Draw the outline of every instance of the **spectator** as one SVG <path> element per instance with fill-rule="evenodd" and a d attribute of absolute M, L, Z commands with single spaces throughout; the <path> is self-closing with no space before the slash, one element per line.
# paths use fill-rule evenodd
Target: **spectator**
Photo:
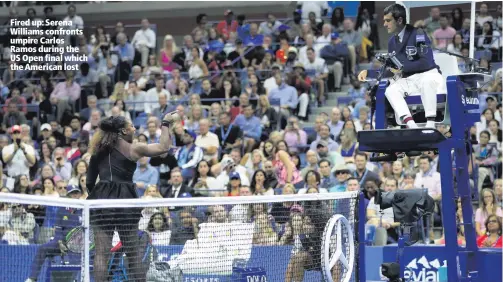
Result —
<path fill-rule="evenodd" d="M 308 150 L 306 153 L 306 166 L 303 168 L 302 169 L 300 173 L 302 178 L 305 179 L 306 177 L 307 172 L 312 171 L 310 170 L 317 171 L 318 171 L 318 156 L 316 152 L 317 151 Z"/>
<path fill-rule="evenodd" d="M 203 13 L 199 14 L 198 14 L 196 18 L 196 23 L 197 25 L 193 30 L 191 34 L 192 34 L 193 37 L 198 31 L 199 33 L 200 31 L 202 40 L 206 41 L 208 38 L 208 28 L 207 15 Z"/>
<path fill-rule="evenodd" d="M 487 22 L 493 22 L 493 18 L 488 12 L 488 8 L 487 3 L 481 3 L 479 8 L 479 12 L 477 16 L 476 17 L 476 23 L 481 27 Z"/>
<path fill-rule="evenodd" d="M 367 210 L 367 224 L 373 225 L 377 227 L 384 227 L 388 232 L 388 236 L 394 238 L 392 239 L 397 239 L 395 228 L 399 226 L 400 223 L 394 221 L 394 215 L 392 207 L 381 210 L 379 206 L 375 204 L 374 199 L 375 198 L 371 198 L 368 205 Z M 396 180 L 390 179 L 385 181 L 384 188 L 384 192 L 391 192 L 396 190 Z"/>
<path fill-rule="evenodd" d="M 247 152 L 251 152 L 254 148 L 256 144 L 260 141 L 261 133 L 261 123 L 259 118 L 253 115 L 254 114 L 254 110 L 252 105 L 249 104 L 243 107 L 243 114 L 238 115 L 234 121 L 234 125 L 240 128 L 243 132 L 243 142 L 245 146 Z"/>
<path fill-rule="evenodd" d="M 343 23 L 344 28 L 344 32 L 340 34 L 341 40 L 347 45 L 349 52 L 350 63 L 351 63 L 350 67 L 351 73 L 354 73 L 357 59 L 356 55 L 356 51 L 360 49 L 362 42 L 362 34 L 354 30 L 354 24 L 352 20 L 347 18 Z"/>
<path fill-rule="evenodd" d="M 218 181 L 213 175 L 210 169 L 209 163 L 205 160 L 201 160 L 196 167 L 196 171 L 193 177 L 188 184 L 193 191 L 193 196 L 221 196 L 224 194 L 225 188 L 222 182 Z"/>
<path fill-rule="evenodd" d="M 250 27 L 249 35 L 243 39 L 242 43 L 243 41 L 244 46 L 261 46 L 264 42 L 264 35 L 258 33 L 258 26 L 256 23 L 252 23 L 251 22 Z"/>
<path fill-rule="evenodd" d="M 55 176 L 58 176 L 63 179 L 68 181 L 71 177 L 72 173 L 72 167 L 71 163 L 67 161 L 67 159 L 65 155 L 65 151 L 63 148 L 59 147 L 55 149 L 53 153 L 53 157 L 52 166 L 55 172 Z"/>
<path fill-rule="evenodd" d="M 74 102 L 80 98 L 81 92 L 81 88 L 79 84 L 74 80 L 74 72 L 70 71 L 65 72 L 66 80 L 57 84 L 54 89 L 50 96 L 52 103 L 58 105 L 58 109 L 57 116 L 59 121 L 65 109 L 65 105 L 67 106 L 69 102 Z"/>
<path fill-rule="evenodd" d="M 22 235 L 25 239 L 30 240 L 34 239 L 34 231 L 36 223 L 35 221 L 34 214 L 26 212 L 25 208 L 21 204 L 15 203 L 11 205 L 12 215 L 8 223 L 8 228 L 13 231 Z"/>
<path fill-rule="evenodd" d="M 128 110 L 133 112 L 133 118 L 144 112 L 147 104 L 149 104 L 150 110 L 154 105 L 146 102 L 147 94 L 138 87 L 137 81 L 130 81 L 128 91 L 127 89 L 128 95 L 126 101 L 128 105 Z M 148 91 L 151 91 L 151 98 L 156 95 L 157 95 L 156 88 L 154 88 Z M 162 94 L 166 96 L 166 95 L 163 91 L 158 95 Z M 119 101 L 121 99 L 117 99 L 115 102 Z"/>
<path fill-rule="evenodd" d="M 298 96 L 297 92 L 295 88 L 285 83 L 280 73 L 276 73 L 274 77 L 276 81 L 276 83 L 279 87 L 270 91 L 269 95 L 269 101 L 278 100 L 280 107 L 276 106 L 276 111 L 285 117 L 289 117 L 292 111 L 296 109 L 298 104 Z"/>
<path fill-rule="evenodd" d="M 470 34 L 470 26 L 471 22 L 469 18 L 465 18 L 467 19 L 464 19 L 462 27 L 459 31 L 463 38 L 463 43 L 467 44 L 468 42 L 469 44 Z"/>
<path fill-rule="evenodd" d="M 277 21 L 275 16 L 271 13 L 267 13 L 266 16 L 267 17 L 267 21 L 262 22 L 259 27 L 259 33 L 265 36 L 271 36 L 273 40 L 279 35 L 279 30 L 278 32 L 279 27 L 283 25 L 280 21 Z"/>
<path fill-rule="evenodd" d="M 478 184 L 477 186 L 480 193 L 486 179 L 488 176 L 492 183 L 494 176 L 492 168 L 497 162 L 498 160 L 498 150 L 493 146 L 489 144 L 490 134 L 488 131 L 485 130 L 480 133 L 480 139 L 479 144 L 474 146 L 473 150 L 473 154 L 475 158 L 475 164 L 479 166 L 478 173 Z"/>
<path fill-rule="evenodd" d="M 316 151 L 317 147 L 318 149 L 318 144 L 328 148 L 330 152 L 331 151 L 335 151 L 339 148 L 339 144 L 337 144 L 334 140 L 330 138 L 330 129 L 328 125 L 324 124 L 323 124 L 321 125 L 320 126 L 319 135 L 317 139 L 313 142 L 311 143 L 310 150 Z"/>
<path fill-rule="evenodd" d="M 456 34 L 456 30 L 454 28 L 450 27 L 447 19 L 447 15 L 443 14 L 439 17 L 439 21 L 440 27 L 433 32 L 433 37 L 435 38 L 436 42 L 436 47 L 440 49 L 446 49 L 449 41 L 454 38 Z"/>
<path fill-rule="evenodd" d="M 138 160 L 138 166 L 134 173 L 133 177 L 133 181 L 136 185 L 136 189 L 140 197 L 144 195 L 146 188 L 150 185 L 157 185 L 159 180 L 159 172 L 149 164 L 149 157 L 143 157 Z"/>
<path fill-rule="evenodd" d="M 484 188 L 480 193 L 480 200 L 479 204 L 480 204 L 479 208 L 475 211 L 475 228 L 478 236 L 481 236 L 485 235 L 487 231 L 485 222 L 490 216 L 495 215 L 498 217 L 503 217 L 503 213 L 502 209 L 498 205 L 496 201 L 495 193 L 492 189 Z"/>
<path fill-rule="evenodd" d="M 430 164 L 432 161 L 429 156 L 424 155 L 419 158 L 419 167 L 420 169 L 416 176 L 414 184 L 414 188 L 427 189 L 429 195 L 436 201 L 440 201 L 442 196 L 441 191 L 440 174 L 436 171 L 432 169 Z"/>
<path fill-rule="evenodd" d="M 461 51 L 462 48 L 464 44 L 463 41 L 464 43 L 463 35 L 460 33 L 456 33 L 452 39 L 452 41 L 447 47 L 447 51 L 453 53 L 460 55 L 462 54 Z"/>
<path fill-rule="evenodd" d="M 182 170 L 182 174 L 184 179 L 188 179 L 192 178 L 195 172 L 194 170 L 197 164 L 203 158 L 204 154 L 201 148 L 195 145 L 194 142 L 197 136 L 193 131 L 188 131 L 186 130 L 182 138 L 183 146 L 179 148 L 175 154 L 176 158 L 178 161 L 178 165 Z"/>
<path fill-rule="evenodd" d="M 218 160 L 218 152 L 220 148 L 220 143 L 218 137 L 215 133 L 209 131 L 210 123 L 208 119 L 201 119 L 199 123 L 199 129 L 200 133 L 197 137 L 195 141 L 195 145 L 203 150 L 204 154 L 203 159 L 210 162 Z"/>
<path fill-rule="evenodd" d="M 195 239 L 198 232 L 198 220 L 193 216 L 191 212 L 184 210 L 179 213 L 181 225 L 173 230 L 172 234 L 171 243 L 173 245 L 185 245 L 186 241 Z"/>
<path fill-rule="evenodd" d="M 170 91 L 169 93 L 168 90 L 164 89 L 165 82 L 163 77 L 161 76 L 157 76 L 155 82 L 155 88 L 150 89 L 146 92 L 145 97 L 145 103 L 144 107 L 145 111 L 149 116 L 152 115 L 152 112 L 159 99 L 159 96 L 161 93 L 165 95 L 169 101 L 171 97 Z"/>
<path fill-rule="evenodd" d="M 223 99 L 228 98 L 225 96 L 229 96 L 230 99 L 230 95 L 225 95 L 228 94 L 224 91 L 219 91 L 211 87 L 211 81 L 208 79 L 203 79 L 202 84 L 202 90 L 200 94 L 201 98 L 201 104 L 207 106 L 211 106 L 212 103 L 219 102 L 223 104 L 224 104 L 224 101 L 215 101 L 215 99 Z"/>
<path fill-rule="evenodd" d="M 476 46 L 481 49 L 492 49 L 496 50 L 501 47 L 501 36 L 499 31 L 495 30 L 494 30 L 492 22 L 488 21 L 487 21 L 483 24 L 482 29 L 482 33 L 478 38 L 478 42 L 477 40 Z"/>
<path fill-rule="evenodd" d="M 326 46 L 330 44 L 332 40 L 332 29 L 330 25 L 331 24 L 324 24 L 322 27 L 322 33 L 316 40 L 315 46 L 317 50 L 321 50 L 322 49 Z"/>
<path fill-rule="evenodd" d="M 94 90 L 95 86 L 98 81 L 98 76 L 97 72 L 93 69 L 92 70 L 87 62 L 83 62 L 80 66 L 80 69 L 75 78 L 76 82 L 82 87 L 84 88 L 88 88 Z"/>
<path fill-rule="evenodd" d="M 299 10 L 295 10 L 293 13 L 293 20 L 289 21 L 286 25 L 290 28 L 289 29 L 287 32 L 289 38 L 295 38 L 301 35 L 302 33 L 302 27 L 301 29 L 302 23 L 302 18 Z"/>
<path fill-rule="evenodd" d="M 174 57 L 178 51 L 178 49 L 175 41 L 172 35 L 168 34 L 164 38 L 163 48 L 161 50 L 158 56 L 158 62 L 159 66 L 161 66 L 164 72 L 165 73 L 169 73 L 173 72 L 176 68 L 176 63 L 173 61 Z"/>
<path fill-rule="evenodd" d="M 367 9 L 360 5 L 358 11 L 355 27 L 356 31 L 362 34 L 362 47 L 360 50 L 360 57 L 364 59 L 370 59 L 371 54 L 368 53 L 370 49 L 378 50 L 380 49 L 379 38 L 378 33 L 377 24 L 373 17 Z"/>
<path fill-rule="evenodd" d="M 27 122 L 26 118 L 23 112 L 20 112 L 18 106 L 19 101 L 17 98 L 13 98 L 15 99 L 10 100 L 8 106 L 8 110 L 4 116 L 3 118 L 2 125 L 2 130 L 7 132 L 7 128 L 14 126 L 18 124 L 26 124 Z"/>
<path fill-rule="evenodd" d="M 343 75 L 343 64 L 340 60 L 344 62 L 349 62 L 350 58 L 350 51 L 347 45 L 343 42 L 338 33 L 335 32 L 331 34 L 331 44 L 327 45 L 321 49 L 320 53 L 320 57 L 324 59 L 328 66 L 330 71 L 334 73 L 334 87 L 336 91 L 340 89 Z"/>
<path fill-rule="evenodd" d="M 27 103 L 26 99 L 22 96 L 20 91 L 19 88 L 13 87 L 10 93 L 10 98 L 8 98 L 5 100 L 5 104 L 7 105 L 9 104 L 11 100 L 16 100 L 18 104 L 18 108 L 20 105 L 22 109 L 22 111 L 25 115 L 27 112 Z M 5 105 L 2 110 L 7 111 L 8 109 Z"/>
<path fill-rule="evenodd" d="M 330 30 L 337 32 L 341 32 L 344 30 L 343 27 L 343 22 L 345 18 L 344 12 L 343 8 L 339 7 L 337 7 L 333 9 L 331 19 L 331 23 Z M 329 31 L 329 32 L 330 33 L 332 31 Z"/>
<path fill-rule="evenodd" d="M 379 179 L 378 175 L 375 173 L 367 169 L 368 158 L 367 154 L 361 152 L 357 152 L 355 155 L 355 161 L 356 169 L 353 174 L 353 176 L 359 179 L 361 187 L 365 185 L 368 180 L 373 179 Z"/>
<path fill-rule="evenodd" d="M 165 198 L 178 198 L 182 197 L 182 195 L 186 193 L 191 194 L 192 190 L 184 183 L 183 184 L 182 172 L 179 170 L 175 170 L 171 172 L 171 184 L 166 187 L 161 187 L 160 192 L 164 199 Z M 183 207 L 179 207 L 175 208 L 170 207 L 170 210 L 179 210 Z"/>
<path fill-rule="evenodd" d="M 308 75 L 315 84 L 316 82 L 316 86 L 318 94 L 318 101 L 323 104 L 325 100 L 325 83 L 328 78 L 329 71 L 324 59 L 317 56 L 313 48 L 308 48 L 306 52 L 307 56 L 307 60 L 303 62 L 306 71 L 311 74 Z"/>
<path fill-rule="evenodd" d="M 457 31 L 461 30 L 464 20 L 464 16 L 461 8 L 457 7 L 452 10 L 451 15 L 452 23 L 452 27 Z"/>
<path fill-rule="evenodd" d="M 127 36 L 123 33 L 118 33 L 117 36 L 117 44 L 114 49 L 114 51 L 118 52 L 120 56 L 120 61 L 125 63 L 129 66 L 128 70 L 131 66 L 135 55 L 135 51 L 133 46 L 127 40 Z"/>
<path fill-rule="evenodd" d="M 70 6 L 69 4 L 67 11 L 67 16 L 62 20 L 67 22 L 71 22 L 72 24 L 71 26 L 67 27 L 67 29 L 72 30 L 83 30 L 84 28 L 84 22 L 81 16 L 76 15 L 76 6 L 72 4 Z M 71 35 L 70 34 L 68 43 L 69 42 L 71 46 L 76 47 L 77 45 L 77 36 L 75 35 Z"/>
<path fill-rule="evenodd" d="M 2 149 L 2 157 L 3 161 L 6 165 L 7 170 L 7 174 L 11 177 L 15 177 L 19 175 L 29 175 L 30 168 L 34 165 L 36 161 L 34 148 L 30 145 L 27 144 L 20 139 L 21 127 L 15 124 L 11 129 L 11 136 L 13 143 L 6 146 Z"/>
<path fill-rule="evenodd" d="M 440 17 L 440 9 L 437 7 L 432 7 L 430 11 L 430 17 L 424 20 L 424 25 L 426 28 L 427 33 L 430 34 L 432 33 L 439 28 L 440 28 L 440 21 L 439 23 Z"/>
<path fill-rule="evenodd" d="M 136 51 L 140 54 L 141 58 L 141 66 L 146 68 L 147 64 L 149 55 L 156 46 L 156 36 L 154 32 L 150 27 L 150 23 L 149 23 L 148 19 L 142 19 L 141 24 L 141 30 L 136 31 L 131 42 Z"/>
<path fill-rule="evenodd" d="M 169 112 L 168 101 L 168 96 L 164 93 L 159 93 L 158 100 L 159 106 L 153 109 L 151 115 L 159 119 L 160 120 Z"/>
<path fill-rule="evenodd" d="M 332 193 L 335 192 L 344 192 L 350 188 L 346 186 L 348 186 L 348 181 L 351 177 L 351 172 L 348 167 L 344 164 L 340 164 L 336 166 L 333 174 L 335 175 L 335 180 L 329 188 L 328 191 Z M 354 178 L 351 178 L 357 181 L 358 184 L 358 179 Z"/>
<path fill-rule="evenodd" d="M 484 223 L 488 232 L 477 239 L 477 243 L 478 247 L 485 248 L 485 247 L 494 248 L 502 248 L 502 221 L 500 216 L 490 215 Z"/>
<path fill-rule="evenodd" d="M 238 24 L 236 20 L 234 20 L 234 14 L 232 10 L 229 9 L 224 12 L 225 20 L 221 21 L 217 24 L 216 30 L 218 34 L 218 35 L 222 36 L 224 40 L 230 39 L 229 38 L 229 36 L 231 32 L 236 32 L 237 30 Z"/>
<path fill-rule="evenodd" d="M 138 89 L 141 90 L 145 90 L 147 82 L 148 82 L 147 78 L 142 74 L 141 67 L 137 65 L 136 65 L 132 67 L 132 79 L 127 81 L 125 85 L 124 84 L 124 89 L 129 90 L 129 86 L 130 82 L 135 82 Z"/>
<path fill-rule="evenodd" d="M 270 95 L 269 94 L 273 89 L 277 89 L 279 86 L 277 83 L 276 78 L 276 74 L 280 73 L 282 70 L 282 66 L 279 64 L 273 64 L 271 68 L 271 77 L 265 80 L 263 84 L 264 89 L 265 87 L 266 93 L 266 94 Z"/>
<path fill-rule="evenodd" d="M 91 110 L 91 115 L 88 122 L 82 127 L 83 130 L 89 132 L 90 135 L 92 136 L 98 127 L 101 119 L 102 115 L 100 110 L 93 110 L 92 112 Z"/>
<path fill-rule="evenodd" d="M 104 112 L 100 109 L 97 106 L 98 99 L 97 98 L 95 95 L 91 95 L 87 97 L 87 103 L 88 107 L 83 109 L 80 111 L 80 115 L 83 119 L 88 120 L 89 120 L 91 112 L 95 110 L 100 111 L 102 115 L 103 116 L 104 116 Z"/>
<path fill-rule="evenodd" d="M 304 130 L 300 128 L 298 118 L 294 116 L 289 117 L 286 129 L 285 129 L 283 137 L 284 140 L 287 144 L 291 153 L 295 153 L 300 151 L 299 147 L 305 147 L 307 144 L 307 135 Z"/>

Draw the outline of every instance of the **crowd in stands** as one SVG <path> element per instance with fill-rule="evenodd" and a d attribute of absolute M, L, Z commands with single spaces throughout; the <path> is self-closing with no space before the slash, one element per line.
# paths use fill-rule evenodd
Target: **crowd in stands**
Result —
<path fill-rule="evenodd" d="M 407 158 L 391 163 L 374 163 L 369 161 L 369 154 L 358 150 L 357 131 L 370 129 L 370 103 L 365 86 L 353 77 L 363 64 L 373 62 L 373 54 L 379 49 L 377 27 L 380 23 L 366 9 L 360 8 L 356 19 L 345 17 L 343 9 L 335 8 L 330 19 L 324 17 L 327 7 L 304 4 L 289 20 L 281 22 L 272 13 L 261 23 L 247 22 L 245 16 L 226 10 L 221 21 L 214 24 L 209 23 L 205 14 L 198 15 L 192 32 L 179 41 L 169 34 L 160 42 L 154 28 L 146 18 L 141 20 L 141 28 L 129 35 L 120 21 L 112 32 L 99 25 L 93 33 L 68 41 L 89 56 L 89 60 L 81 64 L 78 72 L 50 72 L 4 70 L 0 84 L 2 107 L 0 144 L 3 172 L 0 176 L 1 192 L 39 195 L 43 197 L 65 197 L 76 185 L 86 197 L 86 174 L 90 157 L 88 150 L 89 142 L 103 117 L 124 116 L 136 126 L 137 132 L 133 142 L 158 143 L 162 116 L 175 110 L 183 118 L 172 129 L 172 152 L 166 156 L 140 159 L 133 179 L 141 198 L 222 197 L 363 191 L 366 197 L 368 224 L 388 230 L 388 242 L 396 242 L 398 225 L 393 220 L 393 210 L 381 210 L 372 202 L 376 189 L 387 190 L 425 188 L 438 204 L 431 222 L 436 229 L 423 240 L 442 243 L 440 176 L 437 152 L 426 152 L 418 158 Z M 197 235 L 197 222 L 255 222 L 259 227 L 253 243 L 263 245 L 290 244 L 301 234 L 316 234 L 321 225 L 319 207 L 291 203 L 276 205 L 254 205 L 252 213 L 240 214 L 221 206 L 213 206 L 202 216 L 196 216 L 195 210 L 175 208 L 144 210 L 141 227 L 161 233 L 170 229 L 171 244 L 181 244 Z M 476 228 L 482 246 L 496 246 L 493 233 L 501 234 L 502 203 L 501 158 L 501 96 L 486 95 L 481 101 L 481 120 L 470 131 L 476 141 L 469 168 L 473 188 Z M 52 237 L 54 212 L 49 207 L 0 205 L 0 231 L 18 231 L 18 241 L 45 243 Z M 450 15 L 440 14 L 438 7 L 433 7 L 429 18 L 414 24 L 425 28 L 437 48 L 468 55 L 469 22 L 460 9 L 454 9 Z M 478 5 L 476 46 L 489 52 L 480 65 L 501 62 L 501 4 L 496 14 L 489 13 L 484 2 Z M 313 127 L 305 126 L 314 108 L 326 105 L 332 91 L 353 98 L 347 105 L 339 105 L 317 115 Z M 502 92 L 500 68 L 486 90 L 490 92 Z M 67 17 L 85 25 L 75 6 L 69 5 Z M 13 36 L 8 32 L 0 35 L 4 44 Z M 438 125 L 439 132 L 449 134 L 448 125 Z M 17 17 L 16 9 L 11 9 L 11 18 Z M 48 6 L 45 17 L 52 17 Z M 33 232 L 39 226 L 38 238 Z M 464 238 L 460 227 L 460 242 Z"/>

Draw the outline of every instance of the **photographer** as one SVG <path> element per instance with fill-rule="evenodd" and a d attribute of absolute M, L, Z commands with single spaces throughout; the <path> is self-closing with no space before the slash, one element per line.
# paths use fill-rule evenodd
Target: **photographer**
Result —
<path fill-rule="evenodd" d="M 224 68 L 224 71 L 216 85 L 216 89 L 222 92 L 224 92 L 225 98 L 228 99 L 234 96 L 239 96 L 240 92 L 241 94 L 241 89 L 240 82 L 233 68 L 232 64 L 229 63 L 231 62 L 227 62 Z M 224 88 L 225 84 L 223 83 L 226 81 L 230 82 L 231 88 Z"/>
<path fill-rule="evenodd" d="M 431 128 L 435 128 L 435 122 L 437 103 L 437 93 L 445 93 L 446 83 L 433 59 L 433 52 L 430 46 L 431 42 L 425 32 L 421 29 L 415 28 L 407 24 L 406 12 L 404 7 L 398 4 L 394 4 L 385 8 L 384 13 L 384 25 L 387 29 L 388 33 L 392 35 L 388 43 L 388 53 L 396 52 L 396 58 L 404 67 L 400 70 L 388 67 L 395 76 L 391 81 L 391 85 L 387 87 L 385 94 L 395 113 L 409 129 L 418 127 L 413 118 L 404 97 L 408 93 L 421 93 L 421 98 L 427 120 L 426 127 Z M 358 76 L 360 81 L 365 81 L 368 75 L 370 77 L 375 75 L 375 73 L 371 74 L 366 70 L 362 70 Z"/>
<path fill-rule="evenodd" d="M 66 160 L 64 148 L 59 147 L 54 150 L 53 155 L 52 167 L 54 168 L 56 175 L 60 177 L 65 180 L 69 180 L 71 178 L 72 172 L 72 165 Z"/>
<path fill-rule="evenodd" d="M 30 169 L 36 162 L 35 153 L 34 148 L 30 145 L 26 144 L 21 141 L 21 129 L 19 125 L 14 125 L 11 129 L 11 137 L 13 142 L 2 149 L 2 154 L 3 160 L 6 165 L 7 169 L 7 174 L 11 177 L 15 177 L 19 175 L 29 175 Z"/>

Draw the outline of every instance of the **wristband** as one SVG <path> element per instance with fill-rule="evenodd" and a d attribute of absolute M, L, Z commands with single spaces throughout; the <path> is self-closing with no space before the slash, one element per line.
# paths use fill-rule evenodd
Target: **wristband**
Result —
<path fill-rule="evenodd" d="M 162 126 L 168 127 L 168 129 L 171 124 L 171 122 L 164 120 L 162 120 L 161 125 Z"/>

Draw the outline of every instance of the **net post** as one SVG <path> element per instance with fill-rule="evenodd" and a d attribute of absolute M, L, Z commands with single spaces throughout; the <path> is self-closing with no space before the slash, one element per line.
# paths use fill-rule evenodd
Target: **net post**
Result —
<path fill-rule="evenodd" d="M 84 236 L 84 250 L 83 255 L 84 259 L 84 263 L 83 277 L 82 281 L 85 282 L 90 282 L 90 205 L 88 202 L 84 202 L 83 212 Z"/>
<path fill-rule="evenodd" d="M 357 252 L 358 256 L 358 269 L 356 273 L 357 277 L 356 281 L 360 281 L 362 282 L 366 281 L 365 260 L 366 235 L 365 225 L 366 221 L 365 197 L 363 192 L 360 192 L 358 196 L 357 207 L 357 225 L 356 225 L 358 240 L 358 248 Z"/>

